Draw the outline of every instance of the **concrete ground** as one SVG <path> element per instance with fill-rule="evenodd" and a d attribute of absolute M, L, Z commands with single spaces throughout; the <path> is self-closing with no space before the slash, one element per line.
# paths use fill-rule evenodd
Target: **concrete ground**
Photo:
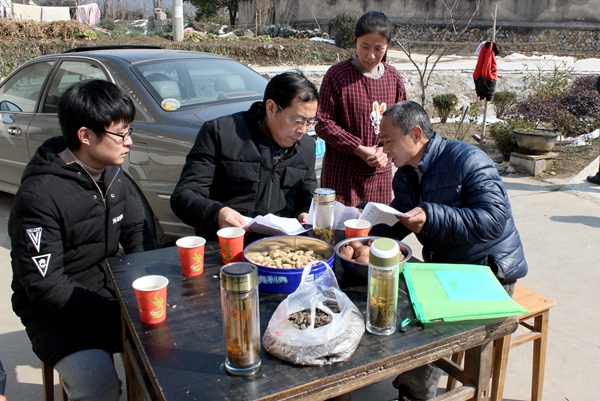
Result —
<path fill-rule="evenodd" d="M 600 271 L 598 256 L 600 233 L 600 186 L 587 183 L 584 176 L 597 172 L 599 162 L 597 158 L 575 178 L 551 184 L 516 175 L 504 179 L 510 198 L 517 227 L 521 235 L 530 269 L 529 273 L 520 283 L 556 302 L 557 306 L 550 311 L 549 339 L 543 400 L 548 401 L 586 401 L 600 399 L 600 389 L 596 362 L 600 360 L 600 337 L 597 310 L 600 300 L 597 284 Z M 42 387 L 40 362 L 31 350 L 30 343 L 19 320 L 12 311 L 10 303 L 11 290 L 10 245 L 7 230 L 8 215 L 14 197 L 0 192 L 0 357 L 8 375 L 6 395 L 9 400 L 42 400 Z M 504 396 L 505 400 L 529 400 L 532 356 L 532 347 L 530 343 L 513 349 L 510 353 Z M 392 378 L 352 393 L 354 401 L 387 401 L 397 395 L 391 384 Z M 405 241 L 419 255 L 420 248 L 413 235 Z M 118 358 L 116 363 L 123 378 L 122 366 Z M 58 386 L 54 387 L 58 399 Z"/>

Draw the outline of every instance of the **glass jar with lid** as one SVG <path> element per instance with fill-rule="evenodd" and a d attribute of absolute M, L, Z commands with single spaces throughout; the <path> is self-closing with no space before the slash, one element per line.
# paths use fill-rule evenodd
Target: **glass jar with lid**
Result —
<path fill-rule="evenodd" d="M 394 333 L 396 329 L 396 321 L 398 298 L 400 249 L 397 242 L 388 238 L 378 238 L 370 246 L 369 262 L 368 293 L 366 321 L 366 330 L 373 334 L 386 335 Z"/>
<path fill-rule="evenodd" d="M 334 244 L 334 231 L 335 227 L 334 220 L 335 191 L 333 189 L 325 188 L 318 188 L 314 190 L 313 201 L 313 221 L 314 237 L 322 240 L 330 244 Z"/>
<path fill-rule="evenodd" d="M 235 262 L 223 266 L 220 270 L 221 298 L 221 304 L 226 354 L 225 368 L 231 375 L 248 376 L 255 374 L 259 369 L 261 364 L 260 355 L 261 346 L 259 309 L 258 276 L 257 268 L 254 264 L 243 262 Z"/>

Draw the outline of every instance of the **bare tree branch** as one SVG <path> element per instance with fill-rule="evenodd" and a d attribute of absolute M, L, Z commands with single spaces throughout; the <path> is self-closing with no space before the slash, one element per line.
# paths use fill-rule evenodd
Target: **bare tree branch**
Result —
<path fill-rule="evenodd" d="M 425 106 L 426 93 L 432 74 L 440 60 L 450 47 L 447 43 L 459 42 L 462 37 L 468 30 L 473 20 L 481 7 L 483 0 L 476 0 L 474 11 L 468 16 L 469 9 L 467 8 L 456 18 L 455 14 L 459 8 L 461 0 L 442 0 L 443 7 L 442 16 L 444 21 L 444 25 L 436 36 L 434 42 L 437 42 L 426 56 L 423 62 L 418 62 L 415 55 L 413 55 L 411 47 L 411 41 L 413 38 L 410 32 L 410 23 L 414 19 L 414 15 L 406 21 L 404 27 L 405 35 L 401 35 L 396 34 L 392 40 L 405 54 L 417 70 L 420 79 L 421 97 L 421 104 Z M 458 23 L 464 20 L 467 15 L 468 19 L 462 29 L 458 28 Z M 402 33 L 402 27 L 399 31 Z"/>

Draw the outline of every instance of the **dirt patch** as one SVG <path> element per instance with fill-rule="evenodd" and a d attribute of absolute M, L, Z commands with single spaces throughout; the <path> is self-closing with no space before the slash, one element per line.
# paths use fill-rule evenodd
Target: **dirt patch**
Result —
<path fill-rule="evenodd" d="M 296 66 L 321 64 L 323 65 L 332 64 L 351 57 L 355 52 L 321 41 L 314 41 L 309 39 L 272 37 L 206 37 L 195 40 L 185 40 L 181 42 L 173 42 L 172 39 L 156 35 L 144 35 L 140 33 L 131 35 L 121 34 L 103 35 L 91 30 L 87 25 L 74 21 L 57 21 L 50 23 L 27 21 L 5 20 L 0 19 L 0 55 L 21 55 L 23 59 L 14 59 L 14 67 L 36 56 L 61 52 L 70 48 L 86 46 L 119 45 L 157 45 L 163 48 L 215 53 L 233 58 L 244 64 L 255 66 L 287 65 Z"/>
<path fill-rule="evenodd" d="M 600 153 L 600 138 L 591 141 L 589 145 L 576 147 L 558 144 L 554 147 L 553 151 L 557 156 L 551 169 L 540 174 L 534 178 L 544 181 L 550 179 L 566 179 L 574 176 L 580 172 L 590 164 Z M 459 139 L 476 146 L 481 147 L 480 142 L 472 136 L 476 134 L 481 137 L 481 126 L 470 124 L 464 124 L 458 131 L 459 123 L 452 122 L 443 124 L 441 123 L 433 124 L 434 130 L 442 135 L 447 139 Z M 501 157 L 501 153 L 497 149 L 487 130 L 486 130 L 483 150 L 491 157 L 495 160 Z M 501 163 L 505 166 L 509 165 L 508 160 Z"/>

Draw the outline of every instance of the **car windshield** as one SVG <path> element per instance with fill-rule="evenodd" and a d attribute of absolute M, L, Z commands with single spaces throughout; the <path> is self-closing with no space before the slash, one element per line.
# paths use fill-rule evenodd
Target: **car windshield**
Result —
<path fill-rule="evenodd" d="M 262 76 L 247 67 L 232 60 L 214 59 L 186 59 L 184 60 L 166 60 L 156 61 L 135 65 L 133 70 L 156 100 L 167 110 L 213 103 L 243 100 L 262 99 L 267 82 Z"/>

